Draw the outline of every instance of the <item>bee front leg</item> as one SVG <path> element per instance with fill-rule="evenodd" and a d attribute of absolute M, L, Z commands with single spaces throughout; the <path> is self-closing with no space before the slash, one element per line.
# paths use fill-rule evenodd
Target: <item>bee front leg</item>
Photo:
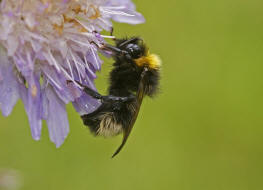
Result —
<path fill-rule="evenodd" d="M 123 50 L 120 49 L 116 47 L 109 44 L 105 44 L 101 46 L 96 43 L 93 41 L 91 41 L 90 44 L 94 44 L 98 49 L 105 50 L 112 52 L 116 54 L 123 55 L 127 55 L 128 53 L 127 51 Z"/>
<path fill-rule="evenodd" d="M 84 92 L 92 97 L 96 99 L 99 99 L 103 101 L 101 102 L 127 102 L 131 101 L 135 99 L 135 97 L 136 96 L 132 95 L 125 97 L 114 96 L 112 95 L 104 96 L 92 89 L 87 86 L 84 85 L 77 81 L 74 82 L 78 83 L 81 87 L 83 87 Z M 73 81 L 69 81 L 67 82 L 71 82 Z"/>
<path fill-rule="evenodd" d="M 83 88 L 84 92 L 92 97 L 96 99 L 102 99 L 103 97 L 103 96 L 94 90 L 90 88 L 89 87 L 82 84 L 78 81 L 75 80 L 76 83 Z M 67 83 L 71 83 L 74 81 L 68 80 Z"/>

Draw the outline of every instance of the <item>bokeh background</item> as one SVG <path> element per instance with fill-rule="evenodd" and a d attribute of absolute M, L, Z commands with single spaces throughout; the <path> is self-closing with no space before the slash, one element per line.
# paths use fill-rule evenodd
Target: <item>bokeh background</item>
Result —
<path fill-rule="evenodd" d="M 178 0 L 146 1 L 134 0 L 139 11 L 143 13 L 148 21 L 144 24 L 135 26 L 115 23 L 115 36 L 140 35 L 145 39 L 152 51 L 158 53 L 163 61 L 161 94 L 153 100 L 148 98 L 144 101 L 137 121 L 128 142 L 121 153 L 114 159 L 109 158 L 119 145 L 121 141 L 121 136 L 112 139 L 94 138 L 83 125 L 77 113 L 68 105 L 68 112 L 71 132 L 63 146 L 58 149 L 49 141 L 47 127 L 43 127 L 42 141 L 36 142 L 32 140 L 26 115 L 21 101 L 15 108 L 11 116 L 7 118 L 0 116 L 0 177 L 7 176 L 14 190 L 18 184 L 21 190 L 128 190 L 157 190 L 161 189 L 196 190 L 263 190 L 263 27 L 263 0 L 218 0 L 214 1 L 206 0 Z M 99 90 L 106 93 L 108 71 L 110 71 L 112 60 L 105 60 L 102 70 L 96 83 Z M 12 179 L 16 181 L 13 185 Z"/>

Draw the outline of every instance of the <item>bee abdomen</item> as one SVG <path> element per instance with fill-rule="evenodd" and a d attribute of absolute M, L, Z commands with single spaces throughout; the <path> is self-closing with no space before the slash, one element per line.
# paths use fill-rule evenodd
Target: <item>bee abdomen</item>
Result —
<path fill-rule="evenodd" d="M 113 112 L 105 112 L 101 114 L 94 114 L 96 115 L 90 114 L 89 114 L 81 116 L 83 121 L 85 125 L 89 127 L 90 131 L 94 134 L 100 136 L 108 137 L 115 136 L 123 132 L 123 125 L 117 122 Z"/>
<path fill-rule="evenodd" d="M 123 128 L 121 124 L 116 122 L 116 118 L 114 117 L 114 113 L 108 112 L 110 113 L 105 113 L 102 117 L 100 124 L 97 130 L 97 135 L 104 136 L 104 137 L 108 137 L 115 136 L 123 132 Z"/>
<path fill-rule="evenodd" d="M 91 132 L 95 135 L 96 135 L 96 132 L 98 129 L 100 122 L 99 118 L 92 114 L 88 114 L 86 115 L 82 115 L 81 117 L 85 126 L 88 126 Z"/>

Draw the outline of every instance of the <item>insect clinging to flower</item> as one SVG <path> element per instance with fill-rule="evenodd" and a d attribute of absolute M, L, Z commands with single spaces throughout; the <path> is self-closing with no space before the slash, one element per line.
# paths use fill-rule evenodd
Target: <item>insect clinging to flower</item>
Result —
<path fill-rule="evenodd" d="M 83 87 L 84 92 L 96 99 L 100 100 L 102 104 L 97 109 L 91 113 L 87 114 L 81 116 L 84 124 L 88 126 L 91 132 L 96 135 L 105 137 L 118 135 L 118 134 L 123 133 L 123 139 L 121 144 L 112 157 L 116 156 L 121 150 L 125 144 L 133 127 L 136 120 L 144 97 L 147 96 L 153 97 L 158 92 L 160 75 L 161 62 L 158 56 L 150 53 L 142 39 L 138 37 L 133 38 L 115 39 L 116 45 L 114 46 L 107 44 L 100 46 L 94 43 L 96 45 L 102 50 L 111 52 L 114 59 L 113 69 L 110 73 L 108 95 L 104 96 L 88 87 L 76 81 L 79 85 Z"/>

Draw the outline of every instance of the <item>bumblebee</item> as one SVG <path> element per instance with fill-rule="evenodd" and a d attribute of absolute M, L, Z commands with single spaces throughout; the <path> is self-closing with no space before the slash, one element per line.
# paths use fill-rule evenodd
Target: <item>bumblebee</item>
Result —
<path fill-rule="evenodd" d="M 81 116 L 84 125 L 88 126 L 91 132 L 96 135 L 105 137 L 114 136 L 123 133 L 123 139 L 121 144 L 112 157 L 116 156 L 120 152 L 127 140 L 137 118 L 143 99 L 146 96 L 153 97 L 158 91 L 159 85 L 161 61 L 157 55 L 151 54 L 142 39 L 138 37 L 133 38 L 115 39 L 115 46 L 107 44 L 100 46 L 94 43 L 96 45 L 103 51 L 104 50 L 112 53 L 115 62 L 114 62 L 112 71 L 110 72 L 108 93 L 110 95 L 104 96 L 88 87 L 83 85 L 78 82 L 79 85 L 83 87 L 84 92 L 96 99 L 99 99 L 102 103 L 94 112 Z"/>

